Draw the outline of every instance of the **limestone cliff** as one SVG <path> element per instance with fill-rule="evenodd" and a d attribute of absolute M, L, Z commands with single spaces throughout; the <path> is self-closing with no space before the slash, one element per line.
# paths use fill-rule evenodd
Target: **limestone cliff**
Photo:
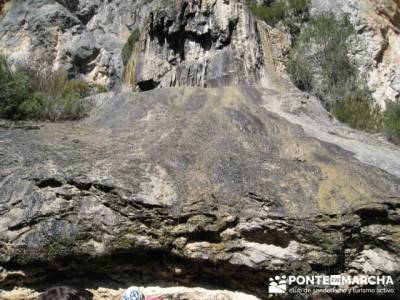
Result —
<path fill-rule="evenodd" d="M 30 1 L 14 0 L 10 9 L 0 21 L 0 49 L 14 61 L 47 63 L 54 69 L 64 68 L 74 75 L 99 84 L 112 85 L 119 82 L 123 78 L 124 68 L 121 58 L 121 50 L 131 32 L 136 29 L 144 32 L 139 47 L 140 51 L 133 51 L 136 56 L 125 71 L 133 86 L 141 91 L 157 87 L 194 85 L 206 87 L 242 84 L 256 84 L 266 79 L 259 35 L 252 17 L 244 0 L 180 1 L 171 1 L 167 4 L 163 1 L 138 1 L 133 3 L 125 0 L 105 1 L 60 1 L 40 0 Z"/>
<path fill-rule="evenodd" d="M 21 61 L 28 64 L 35 62 L 39 64 L 47 64 L 54 69 L 67 69 L 70 74 L 98 84 L 113 85 L 121 80 L 124 67 L 121 60 L 121 49 L 129 35 L 130 31 L 136 27 L 140 27 L 150 5 L 149 1 L 128 1 L 124 0 L 110 1 L 78 1 L 62 0 L 58 1 L 44 0 L 12 0 L 10 9 L 0 21 L 0 50 L 9 57 L 12 62 Z"/>
<path fill-rule="evenodd" d="M 256 29 L 256 24 L 248 9 L 245 1 L 230 1 L 210 0 L 208 1 L 178 1 L 174 4 L 167 5 L 160 3 L 151 13 L 146 25 L 139 55 L 136 57 L 135 76 L 134 83 L 141 90 L 148 90 L 158 87 L 181 86 L 193 86 L 210 87 L 243 84 L 259 84 L 264 74 L 264 64 L 259 34 Z"/>
<path fill-rule="evenodd" d="M 200 86 L 218 86 L 242 84 L 260 84 L 274 88 L 274 75 L 267 67 L 274 65 L 280 71 L 284 70 L 283 62 L 291 43 L 290 38 L 275 29 L 269 29 L 270 38 L 266 45 L 264 38 L 265 30 L 255 25 L 244 0 L 171 1 L 167 3 L 160 0 L 147 1 L 105 0 L 89 1 L 14 0 L 1 2 L 0 39 L 0 49 L 14 61 L 48 63 L 54 69 L 65 68 L 72 74 L 98 84 L 113 85 L 120 82 L 125 72 L 128 83 L 138 90 L 147 90 L 155 87 L 195 85 Z M 360 69 L 368 74 L 370 87 L 377 102 L 384 106 L 385 99 L 395 100 L 399 97 L 400 89 L 398 65 L 399 51 L 399 2 L 394 0 L 383 1 L 373 0 L 337 0 L 331 1 L 313 0 L 311 10 L 314 15 L 326 11 L 349 14 L 359 33 L 359 45 L 352 54 Z M 124 66 L 121 57 L 121 49 L 134 29 L 143 31 L 139 45 L 135 45 L 135 54 L 129 66 Z M 273 54 L 271 63 L 268 56 L 269 51 Z"/>

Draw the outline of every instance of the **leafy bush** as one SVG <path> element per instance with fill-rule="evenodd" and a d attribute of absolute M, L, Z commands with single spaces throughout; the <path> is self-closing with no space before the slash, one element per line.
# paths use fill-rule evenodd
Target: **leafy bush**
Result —
<path fill-rule="evenodd" d="M 272 26 L 275 26 L 278 22 L 283 21 L 284 24 L 289 27 L 289 30 L 294 34 L 299 30 L 300 24 L 309 19 L 309 12 L 311 0 L 277 0 L 272 2 L 269 4 L 263 4 L 259 5 L 254 1 L 249 1 L 249 7 L 255 17 L 265 21 L 267 23 Z"/>
<path fill-rule="evenodd" d="M 400 145 L 400 101 L 398 100 L 394 102 L 390 101 L 386 102 L 386 106 L 384 128 L 385 133 L 389 140 L 394 143 Z"/>
<path fill-rule="evenodd" d="M 254 16 L 266 22 L 271 25 L 276 25 L 279 21 L 284 19 L 285 15 L 286 2 L 282 1 L 278 1 L 276 2 L 275 2 L 270 6 L 263 4 L 259 5 L 258 6 L 256 2 L 250 2 L 249 6 Z"/>
<path fill-rule="evenodd" d="M 33 89 L 30 83 L 28 78 L 23 74 L 16 72 L 12 72 L 9 67 L 6 57 L 0 55 L 0 117 L 15 119 L 17 119 L 26 117 L 26 111 L 19 108 L 22 107 L 29 108 L 28 103 L 24 103 L 30 98 L 33 93 Z"/>
<path fill-rule="evenodd" d="M 355 31 L 347 16 L 338 19 L 331 13 L 311 18 L 308 25 L 299 35 L 293 47 L 290 52 L 287 64 L 287 69 L 293 81 L 299 88 L 316 94 L 328 109 L 332 109 L 337 101 L 344 98 L 351 92 L 355 91 L 359 83 L 359 75 L 357 69 L 348 57 L 350 51 L 349 46 L 349 40 L 355 36 Z"/>
<path fill-rule="evenodd" d="M 34 92 L 29 95 L 29 97 L 18 106 L 18 109 L 16 114 L 12 116 L 12 119 L 42 119 L 43 117 L 43 107 L 44 105 L 43 100 L 39 92 Z"/>
<path fill-rule="evenodd" d="M 77 119 L 85 116 L 87 109 L 82 99 L 90 94 L 91 90 L 89 85 L 85 82 L 81 80 L 70 80 L 66 72 L 60 71 L 54 72 L 48 67 L 32 68 L 18 67 L 15 71 L 11 71 L 6 58 L 0 55 L 0 117 L 11 119 L 31 119 L 64 120 Z"/>
<path fill-rule="evenodd" d="M 63 119 L 66 120 L 72 120 L 84 117 L 86 113 L 85 105 L 82 99 L 90 94 L 90 86 L 84 80 L 69 80 L 66 72 L 62 71 L 53 72 L 46 70 L 39 72 L 38 71 L 34 77 L 36 82 L 41 82 L 37 87 L 41 95 L 43 105 L 41 109 L 41 118 L 54 121 Z M 45 83 L 42 83 L 43 79 L 47 79 Z"/>
<path fill-rule="evenodd" d="M 99 84 L 97 84 L 96 87 L 96 93 L 101 94 L 99 93 L 104 93 L 108 92 L 108 90 L 107 86 Z"/>
<path fill-rule="evenodd" d="M 358 89 L 358 90 L 348 95 L 341 101 L 337 103 L 334 112 L 335 116 L 342 122 L 346 123 L 352 127 L 358 129 L 370 132 L 377 132 L 381 129 L 383 120 L 383 115 L 380 106 L 374 103 L 373 99 L 370 93 L 366 90 Z"/>
<path fill-rule="evenodd" d="M 132 53 L 133 49 L 135 45 L 139 40 L 140 36 L 140 30 L 138 29 L 136 29 L 132 31 L 127 41 L 123 47 L 121 53 L 122 60 L 124 65 L 126 65 L 127 64 Z"/>

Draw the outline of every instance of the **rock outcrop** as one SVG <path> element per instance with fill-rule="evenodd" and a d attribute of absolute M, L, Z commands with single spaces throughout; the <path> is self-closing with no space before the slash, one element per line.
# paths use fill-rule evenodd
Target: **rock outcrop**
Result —
<path fill-rule="evenodd" d="M 258 30 L 244 0 L 171 1 L 167 4 L 160 0 L 149 1 L 145 0 L 135 1 L 119 0 L 107 1 L 101 0 L 89 1 L 13 0 L 0 2 L 0 49 L 14 61 L 34 62 L 42 65 L 46 63 L 54 69 L 66 68 L 71 74 L 97 84 L 112 86 L 119 83 L 126 73 L 128 82 L 137 90 L 147 90 L 157 87 L 180 86 L 222 86 L 240 84 L 260 84 L 271 87 L 275 77 L 268 68 L 271 64 L 284 73 L 284 60 L 292 39 L 276 29 L 269 29 L 269 39 L 265 45 L 264 29 Z M 395 100 L 400 96 L 399 51 L 399 2 L 394 0 L 339 0 L 329 1 L 313 0 L 311 12 L 317 14 L 328 11 L 338 14 L 349 14 L 359 33 L 359 44 L 351 55 L 361 71 L 368 75 L 368 83 L 377 102 L 384 107 L 386 99 Z M 139 29 L 142 33 L 141 42 L 134 47 L 132 61 L 125 67 L 121 58 L 121 49 L 134 29 Z"/>
<path fill-rule="evenodd" d="M 204 285 L 245 291 L 265 300 L 269 275 L 320 273 L 335 269 L 337 273 L 391 275 L 397 283 L 400 278 L 399 230 L 400 226 L 400 150 L 370 137 L 364 140 L 337 124 L 333 124 L 316 99 L 306 97 L 302 94 L 286 94 L 250 88 L 198 89 L 159 89 L 149 92 L 134 94 L 126 92 L 105 97 L 87 120 L 72 124 L 45 124 L 38 128 L 0 130 L 0 229 L 0 264 L 2 268 L 0 288 L 27 286 L 40 290 L 44 285 L 74 283 L 90 289 L 92 284 L 117 287 L 145 284 L 161 281 L 176 285 Z M 325 122 L 330 125 L 328 131 L 321 127 Z M 329 136 L 332 143 L 323 142 Z"/>
<path fill-rule="evenodd" d="M 8 10 L 11 4 L 11 1 L 5 0 L 0 0 L 0 18 L 4 16 Z"/>
<path fill-rule="evenodd" d="M 127 286 L 182 286 L 178 288 L 148 288 L 149 293 L 164 293 L 175 299 L 267 299 L 269 278 L 276 275 L 345 274 L 391 275 L 395 291 L 384 299 L 395 299 L 400 292 L 400 149 L 381 138 L 350 129 L 338 123 L 314 97 L 301 93 L 279 75 L 292 40 L 280 32 L 256 22 L 249 12 L 245 0 L 140 0 L 136 1 L 120 0 L 15 0 L 0 2 L 0 50 L 9 56 L 10 60 L 46 64 L 53 69 L 66 68 L 71 75 L 110 86 L 120 83 L 123 76 L 141 94 L 123 89 L 90 98 L 95 107 L 86 119 L 78 122 L 29 124 L 0 121 L 0 299 L 34 299 L 40 292 L 54 285 L 70 285 L 89 290 L 98 299 L 118 298 Z M 368 72 L 377 99 L 398 97 L 396 64 L 398 59 L 398 2 L 346 1 L 314 1 L 312 14 L 331 11 L 341 3 L 339 12 L 349 12 L 366 44 L 354 57 L 360 67 Z M 127 66 L 122 65 L 121 50 L 133 30 L 142 32 Z M 297 299 L 307 299 L 308 294 L 297 294 Z M 343 295 L 342 299 L 353 299 L 352 295 Z"/>
<path fill-rule="evenodd" d="M 95 1 L 79 1 L 61 0 L 57 1 L 45 0 L 13 0 L 8 3 L 7 12 L 0 20 L 0 50 L 9 57 L 11 61 L 29 64 L 47 65 L 54 70 L 65 69 L 72 75 L 82 78 L 94 83 L 111 86 L 121 81 L 124 67 L 121 58 L 121 49 L 128 37 L 131 30 L 141 25 L 151 2 L 144 0 L 132 2 L 124 0 L 108 1 L 99 0 Z"/>
<path fill-rule="evenodd" d="M 133 83 L 140 90 L 148 90 L 158 87 L 186 86 L 214 87 L 241 84 L 259 84 L 265 74 L 264 69 L 264 64 L 260 39 L 254 20 L 247 7 L 246 1 L 224 1 L 220 0 L 192 1 L 182 0 L 170 5 L 162 3 L 154 8 L 146 24 L 144 33 L 138 53 L 133 53 L 135 60 Z"/>
<path fill-rule="evenodd" d="M 125 73 L 133 73 L 128 76 L 130 82 L 137 90 L 147 90 L 157 87 L 180 86 L 222 86 L 240 84 L 256 84 L 266 79 L 263 58 L 259 36 L 253 19 L 244 0 L 172 1 L 167 5 L 164 1 L 157 0 L 151 1 L 142 0 L 133 2 L 125 0 L 103 1 L 31 0 L 27 1 L 13 0 L 11 7 L 0 20 L 0 49 L 14 62 L 46 64 L 53 69 L 66 69 L 70 74 L 98 84 L 111 86 L 121 81 L 126 66 Z M 131 64 L 124 66 L 121 57 L 121 51 L 130 34 L 134 29 L 143 32 L 142 43 L 134 50 Z"/>

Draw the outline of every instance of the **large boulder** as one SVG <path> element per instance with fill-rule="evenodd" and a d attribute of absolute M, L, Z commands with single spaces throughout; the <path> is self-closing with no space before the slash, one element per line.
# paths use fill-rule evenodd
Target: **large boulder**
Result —
<path fill-rule="evenodd" d="M 0 130 L 0 289 L 17 286 L 30 287 L 39 291 L 49 284 L 77 284 L 85 288 L 150 284 L 161 281 L 165 284 L 204 285 L 245 291 L 265 300 L 269 276 L 284 274 L 328 274 L 333 270 L 345 274 L 391 275 L 397 284 L 400 279 L 400 152 L 398 148 L 334 123 L 316 100 L 301 94 L 281 94 L 276 91 L 245 87 L 238 88 L 202 89 L 198 88 L 162 89 L 136 94 L 126 92 L 104 95 L 89 118 L 79 123 L 49 124 L 28 127 L 3 124 Z"/>

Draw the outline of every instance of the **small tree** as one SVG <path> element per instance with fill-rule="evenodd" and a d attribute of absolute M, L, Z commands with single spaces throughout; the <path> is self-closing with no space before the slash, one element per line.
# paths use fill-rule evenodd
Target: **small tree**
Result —
<path fill-rule="evenodd" d="M 92 90 L 88 84 L 84 80 L 69 79 L 67 73 L 63 71 L 52 71 L 51 67 L 45 64 L 34 67 L 17 66 L 15 71 L 12 71 L 8 65 L 6 57 L 0 55 L 0 117 L 10 119 L 29 119 L 66 120 L 77 119 L 85 116 L 88 108 L 84 103 L 83 98 L 89 95 Z"/>
<path fill-rule="evenodd" d="M 287 65 L 288 71 L 293 81 L 299 88 L 316 94 L 328 109 L 332 109 L 337 101 L 344 98 L 348 93 L 357 89 L 358 79 L 358 71 L 348 57 L 350 51 L 349 46 L 349 41 L 355 34 L 354 28 L 347 16 L 337 19 L 334 14 L 330 13 L 311 18 L 309 23 L 303 31 L 299 35 L 290 53 Z"/>
<path fill-rule="evenodd" d="M 5 56 L 0 55 L 0 117 L 12 119 L 18 119 L 28 117 L 29 113 L 29 110 L 25 110 L 20 108 L 28 108 L 28 104 L 26 103 L 31 97 L 34 92 L 28 78 L 25 74 L 20 73 L 11 71 L 10 67 Z M 35 101 L 37 100 L 35 97 Z"/>

